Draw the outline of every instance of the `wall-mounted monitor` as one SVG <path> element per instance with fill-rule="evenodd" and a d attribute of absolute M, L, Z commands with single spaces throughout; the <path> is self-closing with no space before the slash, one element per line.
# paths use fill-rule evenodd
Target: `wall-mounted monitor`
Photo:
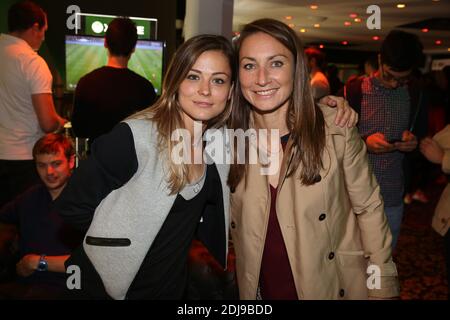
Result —
<path fill-rule="evenodd" d="M 98 37 L 75 35 L 66 35 L 65 43 L 66 89 L 69 91 L 74 91 L 80 78 L 90 72 L 105 65 L 107 61 L 107 50 L 104 46 L 104 37 Z M 135 51 L 132 55 L 128 65 L 130 69 L 147 79 L 153 84 L 157 95 L 161 95 L 161 84 L 162 78 L 165 43 L 160 41 L 138 40 Z"/>

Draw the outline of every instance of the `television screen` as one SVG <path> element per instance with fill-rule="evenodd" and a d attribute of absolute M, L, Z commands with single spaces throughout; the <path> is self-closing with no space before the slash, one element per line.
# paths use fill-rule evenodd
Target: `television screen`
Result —
<path fill-rule="evenodd" d="M 104 46 L 104 37 L 99 37 L 72 35 L 66 35 L 65 44 L 66 74 L 66 89 L 70 91 L 74 91 L 80 78 L 90 72 L 105 65 L 107 61 L 107 50 Z M 147 79 L 153 84 L 157 95 L 161 95 L 161 86 L 163 67 L 163 57 L 165 45 L 162 41 L 138 40 L 135 51 L 132 55 L 128 65 L 130 69 Z"/>

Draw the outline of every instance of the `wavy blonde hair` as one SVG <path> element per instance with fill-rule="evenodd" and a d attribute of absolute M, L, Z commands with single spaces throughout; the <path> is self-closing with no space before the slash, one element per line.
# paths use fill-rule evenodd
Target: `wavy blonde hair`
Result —
<path fill-rule="evenodd" d="M 188 40 L 179 47 L 175 53 L 169 65 L 162 84 L 162 94 L 155 104 L 129 117 L 136 119 L 146 119 L 155 122 L 158 134 L 158 149 L 165 162 L 168 171 L 167 180 L 172 195 L 181 191 L 188 181 L 188 165 L 184 163 L 178 165 L 171 160 L 171 155 L 176 143 L 170 139 L 173 132 L 178 129 L 185 129 L 182 117 L 182 110 L 178 102 L 178 91 L 181 84 L 201 54 L 207 51 L 220 51 L 228 59 L 231 72 L 231 83 L 233 84 L 236 76 L 236 72 L 234 64 L 234 51 L 231 44 L 225 37 L 216 35 L 199 35 Z M 216 117 L 208 121 L 207 128 L 217 128 L 224 125 L 231 113 L 231 103 L 227 102 L 225 110 Z"/>

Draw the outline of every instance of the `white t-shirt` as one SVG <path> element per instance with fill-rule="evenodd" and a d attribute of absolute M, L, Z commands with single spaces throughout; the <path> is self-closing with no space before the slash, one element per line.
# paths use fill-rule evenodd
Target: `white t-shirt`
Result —
<path fill-rule="evenodd" d="M 0 34 L 0 159 L 5 160 L 28 160 L 32 159 L 32 149 L 35 143 L 44 133 L 41 129 L 33 106 L 31 97 L 33 94 L 52 93 L 52 75 L 45 61 L 29 46 L 27 42 L 19 38 L 5 34 Z"/>
<path fill-rule="evenodd" d="M 311 86 L 313 91 L 313 95 L 315 99 L 319 99 L 325 96 L 330 94 L 330 88 L 329 83 L 326 77 L 322 72 L 318 71 L 311 76 Z"/>

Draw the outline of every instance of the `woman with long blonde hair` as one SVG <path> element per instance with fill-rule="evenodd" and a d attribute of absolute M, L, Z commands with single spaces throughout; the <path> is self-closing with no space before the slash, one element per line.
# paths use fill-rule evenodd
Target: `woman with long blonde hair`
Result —
<path fill-rule="evenodd" d="M 228 232 L 229 190 L 226 184 L 229 166 L 223 163 L 204 162 L 202 135 L 206 129 L 222 127 L 230 112 L 230 98 L 235 76 L 233 48 L 228 40 L 222 36 L 202 35 L 190 39 L 177 50 L 168 68 L 163 84 L 162 95 L 154 105 L 127 119 L 118 125 L 109 133 L 98 138 L 92 147 L 92 154 L 76 171 L 57 203 L 61 213 L 67 222 L 87 231 L 83 244 L 66 263 L 66 267 L 77 265 L 81 270 L 81 291 L 73 290 L 85 298 L 142 299 L 182 299 L 187 279 L 187 260 L 189 249 L 195 233 L 213 255 L 222 265 L 226 267 Z M 193 151 L 180 148 L 187 154 L 201 153 L 201 157 L 196 159 L 182 155 L 179 162 L 179 144 Z M 178 131 L 184 132 L 183 139 L 173 139 Z M 195 130 L 196 126 L 201 129 L 199 136 Z"/>

